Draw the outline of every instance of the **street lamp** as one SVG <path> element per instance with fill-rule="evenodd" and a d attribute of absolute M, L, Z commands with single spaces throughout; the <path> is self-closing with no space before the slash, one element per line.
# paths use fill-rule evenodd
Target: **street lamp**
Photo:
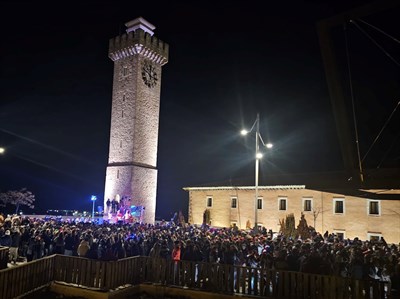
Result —
<path fill-rule="evenodd" d="M 5 148 L 1 147 L 0 148 L 0 154 L 4 154 L 5 152 Z"/>
<path fill-rule="evenodd" d="M 94 215 L 95 203 L 97 199 L 98 198 L 94 195 L 92 195 L 91 198 L 92 204 L 93 202 L 92 211 L 92 221 L 94 221 Z"/>
<path fill-rule="evenodd" d="M 258 224 L 257 226 L 258 219 L 257 215 L 258 205 L 258 189 L 259 167 L 259 161 L 262 157 L 263 156 L 261 152 L 259 150 L 259 141 L 261 141 L 262 145 L 270 150 L 273 146 L 273 144 L 269 143 L 264 143 L 264 141 L 261 136 L 259 132 L 259 113 L 257 113 L 257 115 L 256 119 L 251 128 L 249 131 L 245 130 L 246 129 L 241 130 L 241 135 L 247 135 L 247 134 L 252 132 L 255 127 L 256 132 L 255 137 L 256 142 L 255 145 L 255 201 L 254 205 L 255 211 L 254 222 L 255 220 L 254 227 L 254 232 L 258 232 Z"/>

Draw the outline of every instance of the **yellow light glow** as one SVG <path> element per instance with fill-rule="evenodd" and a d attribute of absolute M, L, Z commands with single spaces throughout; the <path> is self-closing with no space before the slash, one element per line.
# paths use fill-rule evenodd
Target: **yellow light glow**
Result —
<path fill-rule="evenodd" d="M 5 152 L 5 148 L 0 147 L 0 154 L 3 154 Z"/>
<path fill-rule="evenodd" d="M 244 129 L 242 131 L 241 129 L 241 133 L 240 131 L 241 135 L 243 135 L 243 136 L 248 134 L 248 131 Z"/>
<path fill-rule="evenodd" d="M 272 149 L 273 145 L 272 143 L 268 143 L 267 142 L 266 147 L 270 149 L 271 147 Z"/>

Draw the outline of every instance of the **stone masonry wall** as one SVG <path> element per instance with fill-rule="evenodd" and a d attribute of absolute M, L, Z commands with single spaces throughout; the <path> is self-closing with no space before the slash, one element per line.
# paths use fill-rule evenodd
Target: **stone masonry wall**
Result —
<path fill-rule="evenodd" d="M 369 199 L 347 196 L 341 194 L 324 192 L 307 189 L 295 189 L 285 188 L 272 190 L 259 188 L 259 196 L 263 201 L 263 208 L 258 211 L 258 224 L 274 231 L 279 231 L 279 219 L 283 219 L 290 213 L 294 214 L 297 227 L 302 212 L 305 216 L 308 225 L 314 226 L 314 220 L 313 211 L 318 212 L 315 222 L 316 230 L 322 233 L 326 231 L 333 232 L 343 232 L 346 238 L 358 237 L 364 240 L 368 239 L 369 234 L 382 235 L 387 242 L 400 243 L 400 200 L 379 200 L 380 215 L 372 215 L 368 214 Z M 220 227 L 228 227 L 234 222 L 241 228 L 246 228 L 246 221 L 250 221 L 252 228 L 254 224 L 254 198 L 255 194 L 254 188 L 246 190 L 234 189 L 216 190 L 189 190 L 190 223 L 201 224 L 203 220 L 203 213 L 207 208 L 206 203 L 207 197 L 213 197 L 213 204 L 210 210 L 212 225 Z M 334 210 L 334 203 L 336 199 L 344 200 L 344 213 L 337 214 Z M 312 211 L 304 211 L 304 199 L 312 199 Z M 279 201 L 286 198 L 286 210 L 279 210 Z M 237 197 L 237 208 L 231 208 L 231 197 Z"/>

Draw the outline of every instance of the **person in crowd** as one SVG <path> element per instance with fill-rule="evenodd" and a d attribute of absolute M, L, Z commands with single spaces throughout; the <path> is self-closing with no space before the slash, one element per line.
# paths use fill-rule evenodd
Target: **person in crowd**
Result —
<path fill-rule="evenodd" d="M 11 235 L 11 243 L 9 251 L 11 263 L 16 264 L 18 260 L 19 254 L 18 252 L 19 250 L 21 238 L 21 234 L 19 229 L 17 226 L 13 231 Z"/>
<path fill-rule="evenodd" d="M 78 247 L 77 252 L 78 256 L 81 257 L 86 257 L 87 254 L 90 248 L 89 241 L 88 237 L 83 237 Z"/>
<path fill-rule="evenodd" d="M 7 229 L 7 231 L 6 229 L 4 233 L 0 238 L 0 246 L 9 247 L 11 246 L 12 242 L 11 234 L 9 229 Z"/>

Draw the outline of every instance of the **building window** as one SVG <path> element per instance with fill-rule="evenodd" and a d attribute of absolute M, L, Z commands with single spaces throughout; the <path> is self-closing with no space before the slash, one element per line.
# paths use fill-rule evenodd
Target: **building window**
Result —
<path fill-rule="evenodd" d="M 344 199 L 333 199 L 333 203 L 334 214 L 344 214 L 345 212 Z"/>
<path fill-rule="evenodd" d="M 257 209 L 263 209 L 263 199 L 262 198 L 258 198 L 257 201 Z"/>
<path fill-rule="evenodd" d="M 124 116 L 124 110 L 122 110 L 122 119 Z"/>
<path fill-rule="evenodd" d="M 122 99 L 124 103 L 126 98 L 125 93 L 123 96 L 123 99 Z"/>
<path fill-rule="evenodd" d="M 382 238 L 382 234 L 380 233 L 367 233 L 367 240 L 374 241 L 378 241 Z"/>
<path fill-rule="evenodd" d="M 119 170 L 117 170 L 117 178 L 119 178 Z"/>
<path fill-rule="evenodd" d="M 379 216 L 380 214 L 380 201 L 378 200 L 369 200 L 368 203 L 368 214 L 370 215 L 374 215 Z"/>
<path fill-rule="evenodd" d="M 127 74 L 127 68 L 125 65 L 123 68 L 123 75 L 126 76 Z"/>
<path fill-rule="evenodd" d="M 213 201 L 212 203 L 213 199 L 212 197 L 207 197 L 206 204 L 207 207 L 212 207 Z"/>
<path fill-rule="evenodd" d="M 231 208 L 237 208 L 237 198 L 236 197 L 232 197 L 231 200 Z"/>
<path fill-rule="evenodd" d="M 303 198 L 303 211 L 312 211 L 312 198 Z"/>
<path fill-rule="evenodd" d="M 280 198 L 278 199 L 279 205 L 279 210 L 286 210 L 287 208 L 287 199 L 285 198 Z"/>
<path fill-rule="evenodd" d="M 333 233 L 337 236 L 340 241 L 344 240 L 346 237 L 345 230 L 333 230 Z"/>
<path fill-rule="evenodd" d="M 120 148 L 122 148 L 122 140 L 120 140 Z"/>

